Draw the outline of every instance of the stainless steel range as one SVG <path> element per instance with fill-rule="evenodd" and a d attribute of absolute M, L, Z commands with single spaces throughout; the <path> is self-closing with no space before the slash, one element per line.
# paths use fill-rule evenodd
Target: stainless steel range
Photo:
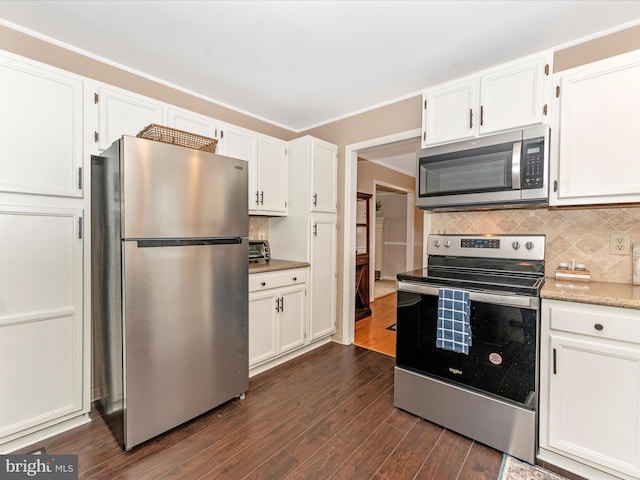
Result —
<path fill-rule="evenodd" d="M 539 294 L 544 281 L 545 235 L 430 235 L 428 241 L 428 268 L 398 274 L 397 335 L 394 402 L 395 406 L 521 459 L 534 463 L 537 438 Z"/>

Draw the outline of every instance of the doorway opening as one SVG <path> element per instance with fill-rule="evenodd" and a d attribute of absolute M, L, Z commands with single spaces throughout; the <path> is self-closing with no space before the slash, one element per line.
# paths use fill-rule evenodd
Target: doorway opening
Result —
<path fill-rule="evenodd" d="M 355 305 L 343 322 L 345 340 L 350 337 L 352 343 L 395 357 L 395 343 L 396 277 L 397 273 L 418 268 L 422 263 L 422 213 L 415 208 L 415 156 L 420 142 L 414 132 L 406 132 L 399 136 L 374 140 L 354 147 L 350 155 L 349 148 L 355 146 L 347 146 L 347 160 L 351 155 L 353 177 L 349 179 L 349 167 L 345 180 L 346 191 L 349 185 L 361 196 L 362 192 L 372 195 L 369 212 L 368 230 L 369 248 L 369 284 L 371 316 L 354 320 Z M 345 246 L 351 251 L 358 250 L 355 242 L 349 249 L 345 234 Z M 361 280 L 361 270 L 356 267 L 356 281 Z M 363 229 L 361 223 L 357 223 L 357 230 Z M 357 296 L 355 289 L 351 297 Z"/>

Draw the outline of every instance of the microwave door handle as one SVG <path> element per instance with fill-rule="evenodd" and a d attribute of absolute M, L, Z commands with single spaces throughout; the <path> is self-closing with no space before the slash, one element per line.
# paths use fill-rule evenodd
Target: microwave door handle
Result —
<path fill-rule="evenodd" d="M 512 156 L 512 190 L 521 190 L 521 163 L 522 141 L 513 143 Z"/>

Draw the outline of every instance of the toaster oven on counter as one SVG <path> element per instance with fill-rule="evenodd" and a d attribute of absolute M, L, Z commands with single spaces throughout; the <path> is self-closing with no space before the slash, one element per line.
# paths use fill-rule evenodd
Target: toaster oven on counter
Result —
<path fill-rule="evenodd" d="M 256 263 L 263 262 L 268 263 L 270 260 L 270 253 L 269 244 L 267 240 L 249 240 L 249 263 Z"/>

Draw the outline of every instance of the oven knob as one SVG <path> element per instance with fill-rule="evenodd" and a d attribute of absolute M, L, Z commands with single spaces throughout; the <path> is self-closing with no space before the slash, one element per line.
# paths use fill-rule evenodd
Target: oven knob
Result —
<path fill-rule="evenodd" d="M 434 246 L 438 248 L 440 247 L 440 242 L 439 240 L 435 240 L 434 242 Z"/>
<path fill-rule="evenodd" d="M 512 241 L 512 247 L 514 250 L 518 250 L 520 247 L 520 243 L 518 241 L 514 241 L 513 243 Z"/>
<path fill-rule="evenodd" d="M 532 250 L 534 247 L 534 243 L 530 241 L 528 241 L 527 243 L 526 241 L 525 248 L 528 250 Z"/>
<path fill-rule="evenodd" d="M 448 240 L 446 240 L 444 244 L 445 247 L 448 248 L 451 246 L 451 242 Z"/>

